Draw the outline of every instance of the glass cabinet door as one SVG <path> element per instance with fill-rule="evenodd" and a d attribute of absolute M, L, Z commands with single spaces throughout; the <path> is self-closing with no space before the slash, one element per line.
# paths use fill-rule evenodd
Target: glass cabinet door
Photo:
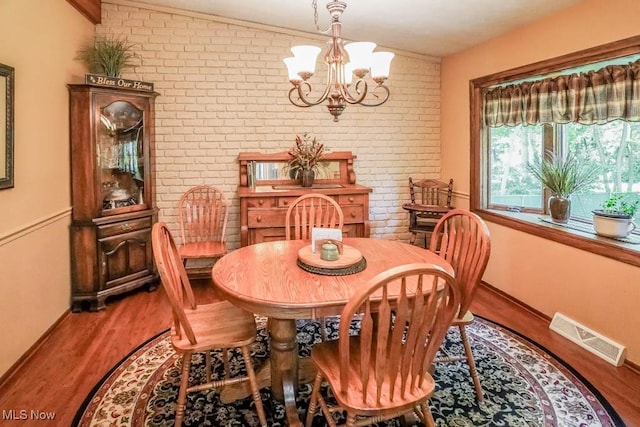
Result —
<path fill-rule="evenodd" d="M 127 209 L 120 208 L 144 207 L 145 203 L 144 193 L 146 185 L 145 180 L 145 157 L 143 111 L 127 101 L 114 101 L 105 106 L 100 108 L 100 123 L 98 127 L 98 168 L 100 172 L 102 188 L 102 204 L 103 214 L 117 213 Z"/>

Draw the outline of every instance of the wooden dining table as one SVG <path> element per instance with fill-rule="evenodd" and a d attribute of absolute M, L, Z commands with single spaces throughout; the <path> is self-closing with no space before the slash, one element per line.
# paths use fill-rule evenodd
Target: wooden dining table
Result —
<path fill-rule="evenodd" d="M 366 261 L 366 268 L 360 272 L 343 275 L 332 275 L 312 273 L 298 266 L 298 252 L 311 242 L 299 240 L 266 242 L 243 247 L 231 252 L 216 262 L 212 270 L 212 277 L 215 288 L 234 304 L 246 310 L 269 318 L 270 344 L 271 348 L 270 363 L 257 372 L 260 387 L 271 386 L 272 395 L 277 399 L 284 401 L 289 425 L 301 426 L 295 402 L 298 381 L 308 382 L 313 379 L 313 370 L 308 359 L 299 361 L 296 339 L 296 319 L 311 319 L 340 314 L 343 308 L 356 291 L 379 273 L 400 265 L 417 262 L 430 263 L 441 267 L 453 275 L 453 270 L 450 264 L 432 252 L 403 242 L 371 238 L 344 238 L 344 244 L 359 251 Z M 232 400 L 243 396 L 230 393 L 225 398 Z"/>

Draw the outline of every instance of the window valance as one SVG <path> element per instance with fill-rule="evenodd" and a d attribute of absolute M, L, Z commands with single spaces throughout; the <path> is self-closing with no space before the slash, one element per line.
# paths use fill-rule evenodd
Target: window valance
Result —
<path fill-rule="evenodd" d="M 632 121 L 640 121 L 640 60 L 628 64 L 607 66 L 598 70 L 530 81 L 498 87 L 488 88 L 484 91 L 483 102 L 483 120 L 485 125 L 491 127 L 575 122 L 583 124 L 601 124 L 617 119 Z"/>

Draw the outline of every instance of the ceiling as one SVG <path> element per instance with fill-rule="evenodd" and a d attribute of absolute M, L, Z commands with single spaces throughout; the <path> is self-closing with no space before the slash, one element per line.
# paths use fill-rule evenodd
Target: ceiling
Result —
<path fill-rule="evenodd" d="M 373 41 L 384 47 L 439 57 L 447 56 L 499 35 L 511 29 L 578 3 L 584 0 L 394 0 L 342 0 L 347 2 L 347 7 L 341 19 L 343 26 L 342 36 L 346 39 L 360 41 Z M 316 33 L 313 16 L 312 0 L 137 0 L 142 3 L 187 10 L 312 33 Z M 329 25 L 329 15 L 325 8 L 327 0 L 318 0 L 319 27 L 324 31 Z"/>

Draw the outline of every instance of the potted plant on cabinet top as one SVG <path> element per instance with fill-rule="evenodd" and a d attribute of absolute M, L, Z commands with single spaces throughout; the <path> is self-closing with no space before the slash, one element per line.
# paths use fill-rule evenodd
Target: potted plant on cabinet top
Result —
<path fill-rule="evenodd" d="M 94 42 L 86 46 L 77 52 L 76 59 L 83 61 L 87 67 L 90 73 L 101 74 L 110 77 L 120 77 L 122 70 L 135 66 L 140 60 L 140 56 L 136 54 L 133 50 L 137 45 L 133 43 L 129 43 L 126 37 L 106 36 L 96 36 Z"/>
<path fill-rule="evenodd" d="M 290 177 L 293 179 L 301 179 L 303 187 L 311 187 L 316 174 L 319 170 L 324 155 L 325 147 L 318 140 L 305 132 L 302 137 L 296 135 L 296 144 L 292 150 L 288 153 L 291 157 L 286 166 Z"/>
<path fill-rule="evenodd" d="M 580 162 L 575 155 L 569 155 L 565 158 L 547 149 L 544 159 L 535 158 L 533 163 L 528 165 L 530 172 L 553 194 L 549 197 L 548 204 L 549 211 L 553 222 L 562 223 L 567 223 L 570 217 L 571 202 L 570 198 L 571 194 L 583 190 L 597 180 L 599 172 L 599 168 L 593 165 Z"/>
<path fill-rule="evenodd" d="M 631 196 L 629 192 L 625 194 L 615 194 L 611 196 L 602 203 L 602 209 L 597 209 L 593 211 L 593 221 L 594 229 L 597 234 L 607 237 L 620 238 L 625 237 L 634 230 L 636 226 L 633 221 L 635 215 L 640 205 L 640 198 Z"/>

